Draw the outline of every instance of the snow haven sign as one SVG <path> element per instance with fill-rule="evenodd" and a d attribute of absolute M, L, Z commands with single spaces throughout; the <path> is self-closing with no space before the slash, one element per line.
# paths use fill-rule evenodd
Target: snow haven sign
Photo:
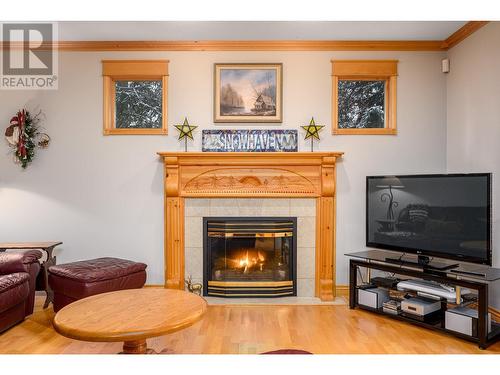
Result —
<path fill-rule="evenodd" d="M 297 130 L 202 130 L 202 151 L 205 152 L 298 152 L 298 135 Z"/>

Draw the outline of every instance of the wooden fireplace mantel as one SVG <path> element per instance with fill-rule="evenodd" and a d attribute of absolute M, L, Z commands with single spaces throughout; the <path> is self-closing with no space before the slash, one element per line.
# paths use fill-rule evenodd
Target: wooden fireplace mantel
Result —
<path fill-rule="evenodd" d="M 159 152 L 164 161 L 165 183 L 165 287 L 169 288 L 184 289 L 184 198 L 232 198 L 292 198 L 305 197 L 316 198 L 316 256 L 315 295 L 323 300 L 332 300 L 335 296 L 335 162 L 343 156 L 343 152 L 297 152 L 263 153 Z"/>

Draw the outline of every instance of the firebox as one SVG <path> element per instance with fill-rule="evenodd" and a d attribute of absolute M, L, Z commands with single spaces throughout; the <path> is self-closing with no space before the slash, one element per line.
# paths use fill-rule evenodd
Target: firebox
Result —
<path fill-rule="evenodd" d="M 203 243 L 204 255 L 204 295 L 222 297 L 271 297 L 296 296 L 296 265 L 297 219 L 289 217 L 209 217 L 203 219 L 204 233 Z"/>

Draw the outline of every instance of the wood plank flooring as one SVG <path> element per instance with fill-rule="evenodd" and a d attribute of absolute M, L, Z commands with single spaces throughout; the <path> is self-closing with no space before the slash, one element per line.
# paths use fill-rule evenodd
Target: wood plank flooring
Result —
<path fill-rule="evenodd" d="M 419 328 L 403 322 L 394 321 L 365 311 L 349 310 L 347 306 L 233 306 L 210 306 L 204 319 L 193 326 L 170 335 L 148 340 L 148 346 L 158 351 L 167 347 L 172 353 L 187 354 L 230 354 L 241 353 L 252 354 L 283 348 L 292 348 L 308 350 L 316 354 L 373 353 L 389 354 L 394 353 L 442 353 L 446 354 L 469 353 L 493 354 L 500 353 L 500 342 L 485 350 L 479 350 L 476 345 L 444 334 Z M 0 354 L 11 353 L 52 353 L 83 354 L 116 353 L 121 350 L 121 343 L 94 343 L 75 341 L 61 336 L 54 331 L 51 324 L 54 314 L 52 308 L 42 309 L 43 298 L 37 296 L 35 313 L 22 323 L 0 335 Z"/>

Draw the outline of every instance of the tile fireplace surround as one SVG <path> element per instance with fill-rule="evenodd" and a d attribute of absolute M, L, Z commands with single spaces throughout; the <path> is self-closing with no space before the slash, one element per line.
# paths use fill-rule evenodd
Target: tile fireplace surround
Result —
<path fill-rule="evenodd" d="M 203 230 L 202 225 L 203 217 L 297 217 L 297 269 L 297 297 L 314 297 L 315 259 L 315 227 L 316 205 L 315 198 L 270 198 L 266 199 L 252 198 L 186 198 L 185 203 L 185 276 L 191 275 L 194 282 L 203 283 Z"/>
<path fill-rule="evenodd" d="M 159 152 L 164 161 L 165 177 L 165 287 L 183 289 L 185 275 L 192 274 L 194 279 L 199 279 L 202 265 L 202 216 L 293 216 L 298 220 L 298 245 L 297 252 L 298 296 L 317 297 L 325 301 L 335 298 L 335 163 L 343 154 L 338 152 L 246 153 L 218 153 L 182 152 L 177 153 Z"/>

